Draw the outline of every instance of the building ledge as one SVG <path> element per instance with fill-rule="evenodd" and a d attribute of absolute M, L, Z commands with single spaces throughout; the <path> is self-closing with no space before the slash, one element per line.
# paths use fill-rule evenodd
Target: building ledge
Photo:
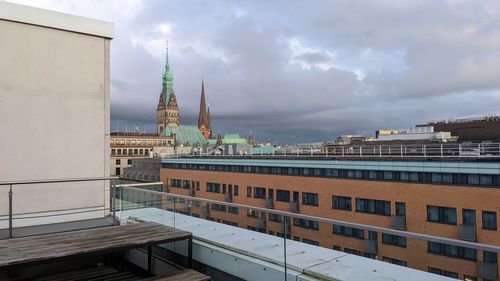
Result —
<path fill-rule="evenodd" d="M 246 259 L 249 264 L 253 265 L 256 261 L 268 270 L 259 271 L 260 280 L 273 280 L 272 277 L 279 273 L 282 277 L 284 273 L 283 246 L 283 239 L 278 237 L 180 214 L 167 211 L 153 208 L 145 208 L 143 209 L 128 210 L 117 213 L 122 223 L 129 221 L 152 221 L 192 232 L 195 240 L 194 259 L 217 268 L 217 264 L 222 266 L 224 271 L 243 279 L 258 279 L 256 275 L 245 275 L 246 270 L 236 266 L 226 266 L 232 264 L 234 259 Z M 310 245 L 287 239 L 287 263 L 288 273 L 300 280 L 365 280 L 453 280 L 449 278 L 409 268 L 391 264 L 320 247 Z M 215 260 L 211 255 L 215 249 L 223 249 L 227 255 L 217 257 L 227 260 Z M 198 251 L 197 247 L 210 249 L 208 254 L 203 251 Z"/>
<path fill-rule="evenodd" d="M 114 24 L 112 23 L 69 14 L 63 13 L 27 6 L 5 2 L 0 2 L 0 19 L 10 21 L 46 27 L 56 29 L 86 34 L 111 39 L 114 37 Z"/>

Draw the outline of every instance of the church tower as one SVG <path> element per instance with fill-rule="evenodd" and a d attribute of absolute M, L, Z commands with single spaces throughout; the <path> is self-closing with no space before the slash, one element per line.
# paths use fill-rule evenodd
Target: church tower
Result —
<path fill-rule="evenodd" d="M 201 94 L 200 104 L 200 108 L 198 120 L 198 128 L 199 130 L 205 138 L 205 139 L 209 139 L 212 138 L 212 135 L 211 120 L 209 107 L 207 112 L 207 108 L 205 98 L 204 83 L 203 79 L 202 81 Z"/>
<path fill-rule="evenodd" d="M 168 40 L 166 46 L 166 58 L 164 71 L 162 79 L 162 91 L 161 91 L 157 108 L 157 133 L 161 134 L 165 128 L 170 125 L 179 125 L 179 108 L 177 104 L 175 93 L 173 89 L 173 76 L 170 64 L 169 65 L 168 48 Z"/>

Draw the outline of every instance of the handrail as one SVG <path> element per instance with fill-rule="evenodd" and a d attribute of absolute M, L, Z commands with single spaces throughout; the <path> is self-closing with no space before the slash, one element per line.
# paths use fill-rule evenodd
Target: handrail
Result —
<path fill-rule="evenodd" d="M 15 181 L 6 181 L 0 182 L 0 186 L 9 186 L 8 197 L 9 202 L 8 205 L 8 222 L 9 238 L 13 238 L 13 186 L 22 185 L 42 184 L 53 183 L 58 183 L 79 182 L 100 181 L 118 179 L 120 178 L 115 176 L 116 177 L 96 177 L 78 178 L 56 179 L 35 180 Z"/>
<path fill-rule="evenodd" d="M 131 189 L 131 190 L 167 196 L 189 200 L 193 200 L 241 208 L 245 208 L 255 210 L 291 217 L 318 221 L 319 222 L 363 229 L 366 230 L 389 234 L 428 241 L 450 244 L 456 246 L 464 247 L 493 252 L 500 253 L 500 246 L 460 240 L 432 235 L 406 231 L 398 230 L 382 227 L 344 221 L 295 213 L 264 208 L 262 207 L 252 206 L 215 200 L 176 194 L 138 188 L 127 186 L 116 185 L 115 188 Z"/>
<path fill-rule="evenodd" d="M 120 178 L 115 176 L 113 177 L 98 177 L 78 178 L 56 179 L 35 180 L 15 181 L 6 181 L 0 182 L 0 186 L 5 185 L 21 185 L 34 184 L 55 183 L 74 182 L 91 181 L 110 180 L 114 179 L 118 179 Z"/>

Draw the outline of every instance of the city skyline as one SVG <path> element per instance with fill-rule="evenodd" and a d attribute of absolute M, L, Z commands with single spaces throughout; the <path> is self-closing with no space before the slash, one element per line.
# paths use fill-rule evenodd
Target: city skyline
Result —
<path fill-rule="evenodd" d="M 91 2 L 64 1 L 11 1 L 115 22 L 117 36 L 111 45 L 111 65 L 112 129 L 117 127 L 116 120 L 128 120 L 129 126 L 134 122 L 154 125 L 157 97 L 160 92 L 165 39 L 169 40 L 178 103 L 182 111 L 181 122 L 194 125 L 197 119 L 200 81 L 204 79 L 213 119 L 214 132 L 247 134 L 251 130 L 258 141 L 302 142 L 331 140 L 343 133 L 371 132 L 380 128 L 405 128 L 434 119 L 455 118 L 493 114 L 500 104 L 500 81 L 496 77 L 500 70 L 499 4 L 491 0 L 479 3 L 467 1 L 454 2 L 436 1 L 387 3 L 371 1 L 348 5 L 339 1 L 318 3 L 313 6 L 301 1 L 287 4 L 258 2 L 236 4 L 223 1 L 206 3 L 202 2 L 124 1 L 109 1 L 97 6 Z"/>

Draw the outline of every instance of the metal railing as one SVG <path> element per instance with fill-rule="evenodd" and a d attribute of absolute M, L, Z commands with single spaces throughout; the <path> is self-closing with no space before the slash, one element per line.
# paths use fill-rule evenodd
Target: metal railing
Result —
<path fill-rule="evenodd" d="M 13 210 L 14 206 L 13 205 L 14 191 L 13 187 L 27 185 L 47 184 L 56 183 L 84 182 L 104 181 L 118 179 L 118 177 L 89 177 L 85 178 L 79 178 L 57 179 L 36 180 L 14 181 L 8 181 L 0 182 L 0 186 L 9 186 L 8 195 L 8 237 L 13 239 L 13 214 L 14 216 Z M 62 211 L 60 210 L 50 210 L 48 211 L 44 211 L 44 213 Z M 38 216 L 35 218 L 40 218 L 45 216 Z M 31 214 L 33 213 L 25 213 L 22 215 Z M 79 213 L 86 212 L 84 211 L 79 211 Z M 49 216 L 55 216 L 53 215 L 46 215 Z M 114 190 L 113 186 L 111 189 Z M 73 212 L 69 214 L 74 214 Z M 65 215 L 64 213 L 60 215 Z"/>
<path fill-rule="evenodd" d="M 261 149 L 261 153 L 253 153 L 235 151 L 229 154 L 224 152 L 217 154 L 192 150 L 192 154 L 176 155 L 172 155 L 172 157 L 180 156 L 189 157 L 213 157 L 217 158 L 246 157 L 269 157 L 310 158 L 368 158 L 372 159 L 381 158 L 412 158 L 435 159 L 455 158 L 464 159 L 496 159 L 500 158 L 500 143 L 455 143 L 421 144 L 378 145 L 374 142 L 373 144 L 353 145 L 339 145 L 327 144 L 322 147 L 294 147 L 288 146 L 277 148 L 270 152 L 264 153 Z"/>
<path fill-rule="evenodd" d="M 116 185 L 113 189 L 122 189 L 121 193 L 127 190 L 152 194 L 160 196 L 161 199 L 149 202 L 145 201 L 141 203 L 139 208 L 141 207 L 145 208 L 148 204 L 152 202 L 156 204 L 160 203 L 169 202 L 179 205 L 181 202 L 194 201 L 204 202 L 210 204 L 216 204 L 228 207 L 234 207 L 244 209 L 249 209 L 261 212 L 279 215 L 286 217 L 310 220 L 316 221 L 320 223 L 324 223 L 343 226 L 381 233 L 434 242 L 443 243 L 456 246 L 469 248 L 473 249 L 500 253 L 500 246 L 456 239 L 426 234 L 370 225 L 333 219 L 302 214 L 254 206 L 202 198 L 183 195 L 136 188 L 131 185 L 126 186 Z M 165 195 L 166 200 L 162 199 Z M 118 199 L 124 198 L 120 196 Z"/>

